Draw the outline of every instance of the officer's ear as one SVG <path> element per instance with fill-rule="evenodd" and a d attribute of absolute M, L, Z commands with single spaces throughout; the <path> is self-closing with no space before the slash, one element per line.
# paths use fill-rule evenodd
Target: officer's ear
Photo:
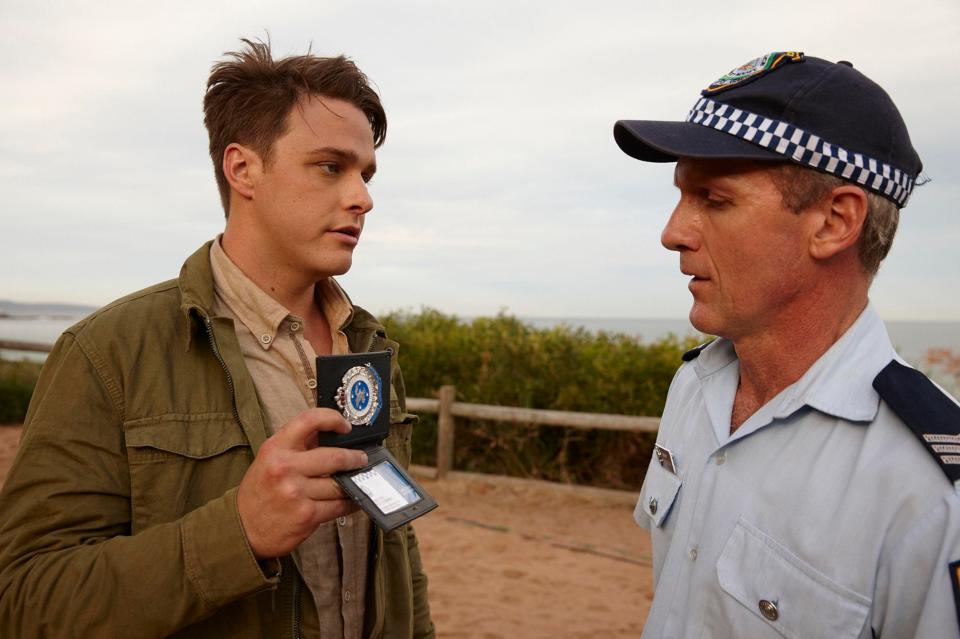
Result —
<path fill-rule="evenodd" d="M 820 260 L 828 259 L 856 245 L 862 232 L 868 209 L 868 201 L 865 191 L 857 186 L 846 184 L 833 189 L 820 205 L 812 208 L 810 212 L 813 216 L 813 231 L 810 236 L 809 247 L 811 256 Z"/>
<path fill-rule="evenodd" d="M 250 199 L 254 197 L 255 187 L 263 170 L 263 164 L 258 154 L 252 149 L 237 143 L 232 143 L 224 150 L 223 165 L 223 172 L 233 191 L 245 198 Z"/>

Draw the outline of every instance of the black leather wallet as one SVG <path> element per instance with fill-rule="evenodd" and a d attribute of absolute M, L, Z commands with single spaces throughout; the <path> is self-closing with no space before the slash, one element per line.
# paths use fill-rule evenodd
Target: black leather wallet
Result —
<path fill-rule="evenodd" d="M 390 531 L 436 508 L 438 504 L 407 472 L 383 445 L 390 428 L 390 351 L 317 357 L 317 406 L 338 410 L 353 427 L 349 434 L 325 432 L 319 434 L 318 445 L 365 450 L 369 462 L 365 467 L 333 474 L 333 478 L 352 499 L 358 503 L 376 525 L 385 531 Z"/>

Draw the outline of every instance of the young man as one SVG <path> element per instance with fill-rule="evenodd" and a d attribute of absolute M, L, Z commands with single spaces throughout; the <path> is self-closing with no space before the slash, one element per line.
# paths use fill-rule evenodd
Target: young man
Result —
<path fill-rule="evenodd" d="M 637 522 L 651 531 L 656 592 L 644 637 L 957 637 L 956 592 L 960 592 L 960 504 L 956 483 L 960 476 L 960 406 L 895 354 L 881 320 L 867 299 L 870 284 L 892 241 L 899 216 L 922 168 L 897 108 L 881 88 L 845 62 L 835 64 L 795 52 L 776 52 L 742 65 L 705 89 L 685 122 L 620 121 L 615 126 L 615 140 L 628 155 L 647 161 L 674 161 L 679 200 L 661 236 L 664 246 L 677 252 L 693 298 L 690 320 L 697 329 L 721 338 L 687 353 L 669 391 L 655 450 L 635 513 Z"/>
<path fill-rule="evenodd" d="M 403 380 L 396 361 L 398 348 L 372 316 L 352 304 L 331 276 L 347 272 L 372 202 L 366 185 L 376 170 L 375 149 L 385 140 L 386 118 L 378 97 L 357 67 L 346 58 L 292 57 L 274 62 L 268 45 L 246 41 L 246 48 L 213 67 L 204 103 L 211 155 L 227 219 L 224 233 L 188 258 L 178 278 L 123 298 L 68 329 L 49 356 L 28 413 L 21 449 L 0 498 L 0 632 L 3 636 L 152 637 L 428 637 L 434 635 L 416 538 L 409 525 L 385 535 L 351 505 L 329 474 L 365 464 L 363 452 L 313 446 L 318 431 L 348 431 L 350 427 L 337 412 L 316 407 L 316 355 L 392 349 L 391 431 L 385 445 L 403 464 L 409 463 L 411 416 L 406 413 Z"/>

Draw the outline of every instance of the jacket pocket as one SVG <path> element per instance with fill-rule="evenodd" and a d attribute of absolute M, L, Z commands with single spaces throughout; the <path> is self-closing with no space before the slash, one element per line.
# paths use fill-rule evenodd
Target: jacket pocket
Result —
<path fill-rule="evenodd" d="M 672 509 L 682 483 L 678 476 L 670 472 L 657 463 L 653 461 L 649 466 L 640 497 L 634 512 L 634 519 L 643 528 L 662 527 Z"/>
<path fill-rule="evenodd" d="M 133 421 L 124 425 L 124 432 L 130 472 L 133 533 L 153 525 L 175 520 L 238 485 L 252 460 L 252 454 L 243 431 L 230 414 L 215 413 L 199 415 L 167 415 Z"/>
<path fill-rule="evenodd" d="M 778 542 L 748 522 L 740 518 L 728 539 L 717 563 L 717 574 L 722 590 L 745 607 L 755 618 L 784 637 L 795 639 L 819 637 L 837 639 L 859 637 L 865 623 L 871 603 L 870 599 L 834 581 L 792 553 Z"/>

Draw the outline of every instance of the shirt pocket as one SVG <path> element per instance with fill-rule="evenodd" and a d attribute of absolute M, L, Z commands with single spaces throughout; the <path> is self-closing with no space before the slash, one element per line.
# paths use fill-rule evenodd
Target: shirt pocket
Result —
<path fill-rule="evenodd" d="M 754 620 L 749 628 L 758 629 L 758 621 L 788 639 L 824 638 L 837 639 L 860 637 L 871 605 L 870 599 L 834 581 L 792 553 L 788 549 L 753 525 L 741 518 L 728 539 L 717 563 L 717 574 L 722 590 L 748 610 Z"/>
<path fill-rule="evenodd" d="M 682 483 L 677 475 L 668 471 L 654 460 L 648 468 L 642 491 L 634 512 L 634 518 L 638 525 L 647 528 L 663 526 L 672 510 Z"/>
<path fill-rule="evenodd" d="M 246 436 L 230 413 L 197 415 L 166 415 L 133 421 L 126 424 L 124 433 L 130 473 L 131 499 L 131 513 L 134 533 L 156 524 L 175 520 L 238 485 L 253 458 Z"/>

